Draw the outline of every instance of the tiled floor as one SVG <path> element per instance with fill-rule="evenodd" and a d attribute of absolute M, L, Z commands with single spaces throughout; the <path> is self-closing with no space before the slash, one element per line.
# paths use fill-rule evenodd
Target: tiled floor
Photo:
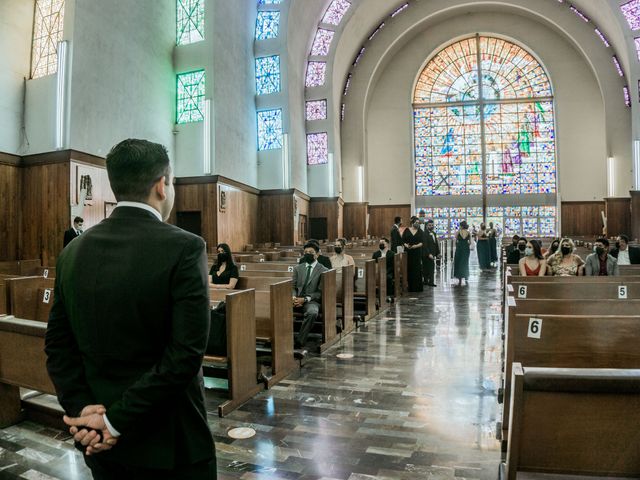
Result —
<path fill-rule="evenodd" d="M 290 479 L 319 480 L 412 479 L 497 478 L 500 450 L 495 431 L 498 409 L 495 395 L 500 373 L 500 320 L 498 275 L 494 272 L 480 273 L 473 264 L 471 285 L 461 287 L 448 285 L 447 272 L 441 272 L 438 287 L 404 299 L 322 356 L 309 359 L 301 370 L 268 392 L 264 392 L 226 418 L 220 420 L 212 408 L 209 419 L 216 441 L 220 479 Z M 82 459 L 61 433 L 26 422 L 0 431 L 0 478 L 59 479 L 89 478 Z M 249 440 L 233 440 L 225 434 L 235 426 L 252 426 L 258 434 Z M 353 353 L 355 358 L 342 360 L 335 356 L 342 352 Z"/>

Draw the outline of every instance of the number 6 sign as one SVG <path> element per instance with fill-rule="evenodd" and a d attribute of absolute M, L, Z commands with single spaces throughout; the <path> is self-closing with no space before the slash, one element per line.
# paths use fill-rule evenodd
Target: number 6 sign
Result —
<path fill-rule="evenodd" d="M 527 286 L 525 285 L 520 285 L 518 288 L 518 298 L 525 299 L 527 298 Z"/>
<path fill-rule="evenodd" d="M 529 326 L 527 336 L 529 338 L 541 339 L 542 319 L 534 318 L 530 318 L 529 322 Z"/>

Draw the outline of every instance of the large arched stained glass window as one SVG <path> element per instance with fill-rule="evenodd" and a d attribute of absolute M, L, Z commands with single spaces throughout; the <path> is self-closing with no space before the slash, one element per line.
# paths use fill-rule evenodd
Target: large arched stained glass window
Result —
<path fill-rule="evenodd" d="M 435 55 L 420 74 L 414 92 L 414 119 L 416 206 L 418 213 L 435 218 L 440 234 L 447 234 L 456 229 L 460 220 L 467 218 L 472 224 L 485 220 L 500 224 L 506 234 L 551 236 L 556 234 L 556 167 L 553 99 L 550 81 L 540 63 L 521 47 L 501 39 L 477 35 L 448 46 Z"/>

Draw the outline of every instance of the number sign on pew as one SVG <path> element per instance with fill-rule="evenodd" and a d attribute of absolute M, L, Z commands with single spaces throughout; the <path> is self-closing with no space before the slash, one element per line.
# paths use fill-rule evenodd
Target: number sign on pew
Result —
<path fill-rule="evenodd" d="M 43 276 L 44 278 L 48 278 L 49 271 L 48 269 L 44 269 L 43 272 Z"/>
<path fill-rule="evenodd" d="M 294 266 L 290 265 L 287 268 L 287 272 L 293 272 L 294 270 Z"/>
<path fill-rule="evenodd" d="M 618 288 L 618 299 L 627 299 L 628 297 L 628 290 L 626 285 L 619 285 Z"/>
<path fill-rule="evenodd" d="M 528 289 L 527 285 L 520 285 L 518 288 L 518 298 L 525 299 L 527 298 L 527 289 Z"/>
<path fill-rule="evenodd" d="M 245 264 L 241 264 L 240 266 L 240 270 L 242 271 L 246 271 L 247 267 Z"/>
<path fill-rule="evenodd" d="M 362 268 L 358 268 L 357 274 L 358 276 L 358 278 L 364 278 L 364 269 Z"/>
<path fill-rule="evenodd" d="M 542 319 L 536 318 L 529 318 L 529 324 L 527 336 L 529 338 L 541 339 Z"/>
<path fill-rule="evenodd" d="M 44 290 L 43 297 L 43 303 L 49 304 L 51 295 L 52 290 L 48 288 Z"/>

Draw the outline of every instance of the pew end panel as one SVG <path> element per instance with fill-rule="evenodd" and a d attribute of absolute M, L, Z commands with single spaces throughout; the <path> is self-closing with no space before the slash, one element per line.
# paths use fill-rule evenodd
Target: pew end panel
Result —
<path fill-rule="evenodd" d="M 19 277 L 8 279 L 6 281 L 8 297 L 8 312 L 18 318 L 34 320 L 38 319 L 39 310 L 43 321 L 48 320 L 48 311 L 51 307 L 53 302 L 53 292 L 55 280 L 51 278 L 46 278 L 39 276 L 32 276 L 28 277 Z M 49 291 L 48 292 L 45 298 L 45 291 Z M 46 304 L 41 307 L 41 303 Z"/>
<path fill-rule="evenodd" d="M 339 340 L 340 337 L 337 335 L 336 322 L 336 271 L 332 269 L 321 274 L 322 295 L 321 312 L 323 320 L 323 335 L 322 342 L 319 348 L 321 354 Z"/>
<path fill-rule="evenodd" d="M 355 267 L 352 265 L 342 267 L 341 274 L 337 275 L 336 286 L 338 303 L 341 303 L 342 333 L 343 335 L 351 332 L 355 328 L 354 317 L 354 303 L 353 299 L 354 293 L 354 287 L 353 282 L 349 279 L 354 278 L 355 272 Z"/>
<path fill-rule="evenodd" d="M 386 309 L 387 305 L 387 277 L 386 258 L 379 258 L 376 263 L 376 284 L 377 288 L 378 308 L 381 311 Z"/>

